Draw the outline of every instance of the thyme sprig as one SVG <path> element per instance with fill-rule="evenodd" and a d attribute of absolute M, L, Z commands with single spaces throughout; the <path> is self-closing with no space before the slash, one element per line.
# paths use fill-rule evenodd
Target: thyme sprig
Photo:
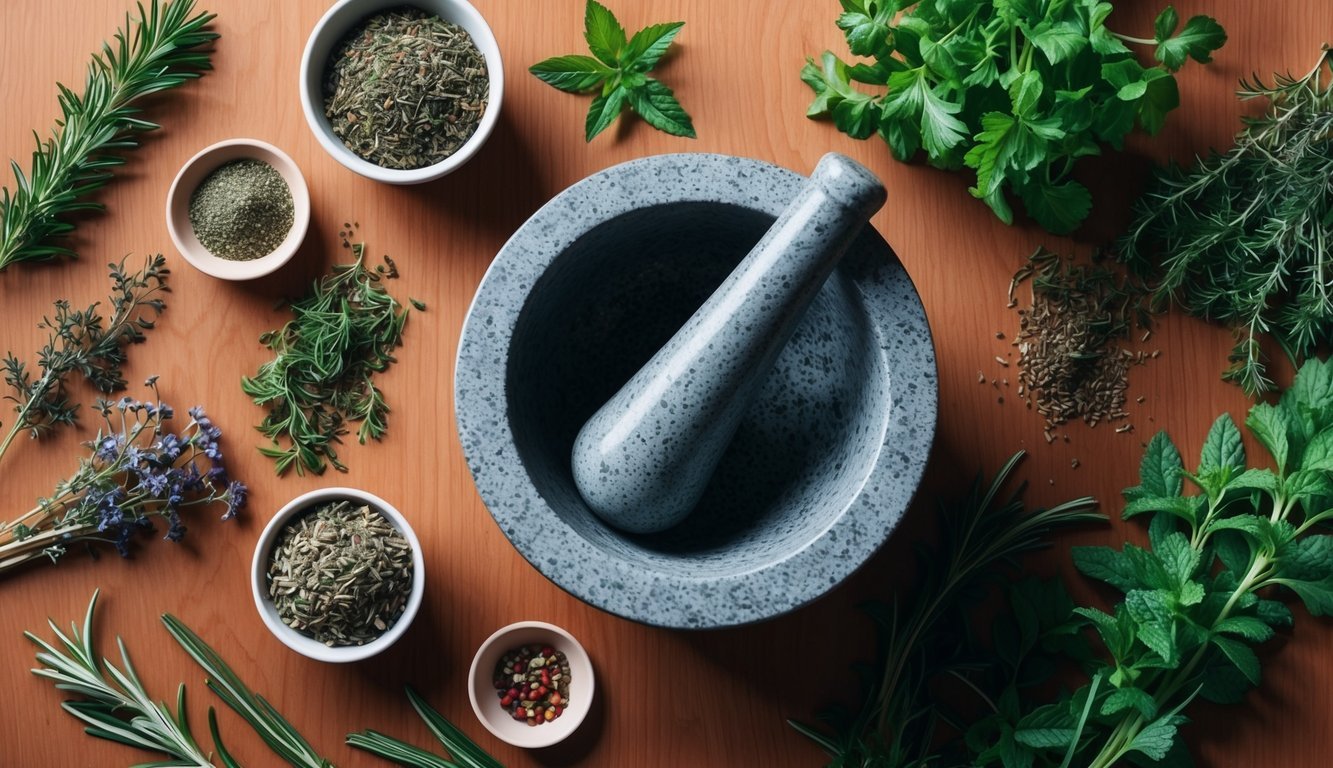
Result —
<path fill-rule="evenodd" d="M 204 29 L 215 16 L 208 13 L 193 14 L 194 0 L 169 0 L 164 4 L 151 0 L 146 8 L 141 2 L 133 25 L 127 13 L 125 24 L 89 63 L 82 95 L 58 83 L 61 115 L 50 139 L 39 140 L 26 175 L 15 161 L 10 163 L 15 176 L 15 190 L 0 189 L 0 272 L 13 263 L 76 256 L 72 249 L 50 242 L 76 228 L 67 218 L 73 213 L 102 210 L 103 206 L 86 198 L 113 178 L 112 169 L 125 163 L 122 152 L 138 147 L 134 136 L 160 127 L 139 117 L 141 110 L 132 105 L 141 98 L 182 85 L 210 68 L 210 51 L 204 48 L 218 36 Z"/>
<path fill-rule="evenodd" d="M 1118 245 L 1123 259 L 1140 271 L 1159 280 L 1154 299 L 1161 304 L 1172 300 L 1193 314 L 1232 326 L 1238 338 L 1223 378 L 1238 383 L 1251 396 L 1274 389 L 1258 337 L 1269 333 L 1295 362 L 1310 355 L 1317 345 L 1333 342 L 1333 277 L 1327 258 L 1333 243 L 1333 84 L 1333 53 L 1325 46 L 1316 65 L 1304 77 L 1278 76 L 1270 87 L 1257 78 L 1242 83 L 1237 95 L 1243 100 L 1265 98 L 1269 106 L 1262 116 L 1247 119 L 1231 150 L 1199 159 L 1189 168 L 1174 166 L 1162 170 L 1135 208 L 1135 220 Z"/>
<path fill-rule="evenodd" d="M 54 316 L 43 319 L 38 327 L 48 330 L 48 340 L 39 353 L 40 375 L 34 378 L 26 364 L 8 352 L 4 360 L 4 381 L 13 392 L 4 398 L 14 403 L 17 415 L 0 445 L 1 459 L 17 435 L 26 429 L 35 438 L 62 425 L 73 425 L 76 421 L 78 404 L 71 402 L 66 389 L 66 380 L 72 373 L 79 373 L 101 392 L 110 393 L 124 389 L 127 383 L 121 370 L 127 359 L 126 346 L 144 341 L 144 331 L 153 329 L 156 317 L 166 308 L 162 295 L 170 291 L 166 283 L 169 272 L 162 254 L 146 257 L 143 268 L 135 272 L 126 271 L 124 262 L 108 264 L 113 288 L 108 299 L 113 312 L 105 319 L 98 310 L 100 303 L 94 303 L 84 310 L 74 310 L 67 300 L 56 300 Z"/>
<path fill-rule="evenodd" d="M 359 421 L 358 442 L 381 439 L 387 430 L 388 405 L 373 378 L 395 362 L 394 349 L 400 345 L 408 311 L 384 289 L 383 280 L 397 275 L 393 262 L 373 269 L 366 266 L 364 243 L 351 244 L 354 262 L 335 266 L 331 274 L 317 281 L 308 295 L 291 305 L 294 318 L 279 330 L 264 333 L 259 340 L 275 352 L 274 359 L 263 364 L 254 378 L 242 378 L 242 391 L 269 411 L 257 429 L 275 442 L 259 451 L 274 460 L 279 476 L 292 468 L 322 473 L 328 463 L 343 472 L 346 468 L 337 457 L 336 445 L 346 433 L 345 420 Z"/>

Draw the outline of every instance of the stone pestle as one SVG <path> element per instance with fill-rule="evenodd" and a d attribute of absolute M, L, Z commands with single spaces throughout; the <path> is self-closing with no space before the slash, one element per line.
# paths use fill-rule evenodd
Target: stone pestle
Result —
<path fill-rule="evenodd" d="M 682 521 L 696 506 L 743 417 L 809 305 L 871 215 L 883 205 L 887 192 L 872 172 L 846 156 L 830 152 L 820 160 L 809 180 L 740 264 L 671 339 L 582 427 L 572 450 L 574 482 L 591 509 L 608 524 L 630 533 L 662 532 Z"/>

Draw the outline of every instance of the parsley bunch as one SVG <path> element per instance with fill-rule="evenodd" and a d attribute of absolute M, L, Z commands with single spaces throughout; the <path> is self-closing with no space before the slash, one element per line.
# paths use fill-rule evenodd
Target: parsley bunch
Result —
<path fill-rule="evenodd" d="M 1157 280 L 1157 302 L 1173 300 L 1193 314 L 1228 324 L 1236 330 L 1237 342 L 1223 378 L 1239 383 L 1250 396 L 1272 390 L 1258 336 L 1269 333 L 1294 361 L 1310 355 L 1317 345 L 1333 342 L 1333 277 L 1326 262 L 1333 234 L 1333 87 L 1333 55 L 1326 47 L 1313 69 L 1302 78 L 1278 76 L 1271 86 L 1261 82 L 1241 83 L 1240 99 L 1265 99 L 1269 105 L 1262 115 L 1249 119 L 1230 151 L 1199 159 L 1188 168 L 1173 166 L 1161 170 L 1152 185 L 1135 206 L 1135 221 L 1117 245 L 1122 258 L 1137 270 Z"/>
<path fill-rule="evenodd" d="M 627 106 L 655 128 L 673 135 L 692 138 L 696 136 L 691 119 L 667 85 L 647 75 L 667 52 L 684 21 L 651 25 L 629 37 L 612 12 L 594 0 L 588 0 L 585 12 L 585 38 L 593 56 L 571 55 L 553 57 L 533 65 L 529 71 L 543 81 L 560 90 L 575 93 L 598 92 L 591 105 L 585 124 L 585 137 L 589 142 L 611 124 Z"/>
<path fill-rule="evenodd" d="M 1153 135 L 1180 101 L 1173 73 L 1190 58 L 1206 63 L 1227 37 L 1212 18 L 1197 15 L 1181 26 L 1177 12 L 1169 5 L 1157 18 L 1151 40 L 1120 35 L 1105 27 L 1113 4 L 1100 0 L 840 0 L 844 11 L 836 23 L 845 33 L 851 53 L 870 60 L 850 65 L 827 51 L 819 64 L 810 59 L 800 75 L 816 94 L 807 116 L 831 118 L 838 128 L 856 139 L 879 133 L 899 160 L 908 161 L 923 149 L 930 164 L 946 169 L 972 168 L 978 184 L 970 190 L 1008 224 L 1014 217 L 1006 191 L 1013 193 L 1036 222 L 1056 235 L 1071 232 L 1088 216 L 1091 194 L 1071 176 L 1077 158 L 1100 154 L 1104 144 L 1118 149 L 1136 124 Z M 1153 46 L 1157 65 L 1144 67 L 1125 43 Z M 853 86 L 854 82 L 887 88 L 874 96 Z"/>

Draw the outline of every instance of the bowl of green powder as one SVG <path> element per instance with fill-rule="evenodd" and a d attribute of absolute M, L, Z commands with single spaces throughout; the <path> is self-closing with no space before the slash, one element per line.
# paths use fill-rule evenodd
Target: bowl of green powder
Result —
<path fill-rule="evenodd" d="M 310 34 L 300 66 L 300 98 L 306 119 L 319 144 L 342 165 L 368 178 L 391 184 L 415 184 L 435 180 L 458 169 L 480 150 L 498 121 L 504 82 L 500 49 L 487 22 L 469 2 L 457 0 L 339 0 L 324 14 Z"/>
<path fill-rule="evenodd" d="M 185 259 L 202 272 L 221 279 L 248 280 L 267 275 L 289 261 L 299 247 L 307 231 L 310 214 L 309 193 L 302 174 L 290 157 L 274 146 L 254 139 L 231 139 L 202 149 L 181 168 L 168 193 L 166 207 L 167 225 L 174 244 Z"/>
<path fill-rule="evenodd" d="M 403 635 L 421 607 L 425 578 L 420 542 L 402 514 L 385 500 L 358 489 L 339 487 L 306 492 L 282 507 L 266 525 L 258 540 L 251 565 L 251 583 L 254 600 L 264 624 L 285 645 L 310 659 L 338 663 L 357 661 L 381 653 Z"/>

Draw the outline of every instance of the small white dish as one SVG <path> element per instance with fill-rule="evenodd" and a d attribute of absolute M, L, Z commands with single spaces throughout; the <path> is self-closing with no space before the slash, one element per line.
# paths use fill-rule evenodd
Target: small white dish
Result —
<path fill-rule="evenodd" d="M 180 169 L 169 190 L 166 201 L 166 220 L 169 233 L 178 251 L 194 267 L 211 276 L 228 280 L 250 280 L 272 273 L 292 258 L 304 239 L 310 220 L 310 202 L 308 189 L 299 168 L 291 158 L 275 146 L 255 139 L 239 138 L 216 143 L 198 152 Z M 273 167 L 283 178 L 291 193 L 293 204 L 293 224 L 286 237 L 273 251 L 262 257 L 246 261 L 227 260 L 213 255 L 199 241 L 190 220 L 189 212 L 191 197 L 200 184 L 216 169 L 229 162 L 243 159 L 259 160 Z"/>
<path fill-rule="evenodd" d="M 308 125 L 325 151 L 350 170 L 373 180 L 396 185 L 418 184 L 438 179 L 458 169 L 480 150 L 498 122 L 504 90 L 504 72 L 500 50 L 491 28 L 479 12 L 466 0 L 340 0 L 331 7 L 316 24 L 307 41 L 300 65 L 300 100 Z M 385 168 L 362 158 L 347 148 L 333 132 L 324 110 L 323 80 L 326 63 L 332 51 L 348 32 L 367 18 L 382 11 L 405 6 L 416 8 L 459 26 L 470 36 L 485 59 L 489 82 L 489 92 L 485 111 L 473 135 L 453 154 L 437 163 L 417 169 L 404 170 Z"/>
<path fill-rule="evenodd" d="M 422 602 L 425 582 L 424 561 L 419 540 L 406 520 L 398 510 L 377 496 L 354 488 L 335 487 L 312 491 L 298 496 L 280 509 L 264 528 L 256 545 L 251 567 L 251 585 L 255 604 L 265 625 L 285 645 L 308 658 L 334 663 L 354 662 L 376 655 L 394 644 L 406 631 L 415 617 Z M 328 646 L 286 625 L 278 615 L 276 608 L 268 596 L 266 577 L 271 551 L 284 527 L 294 518 L 321 504 L 348 499 L 366 504 L 381 514 L 406 538 L 413 551 L 413 579 L 412 590 L 401 617 L 377 639 L 360 646 Z"/>
<path fill-rule="evenodd" d="M 576 730 L 590 711 L 595 689 L 594 671 L 588 653 L 575 638 L 562 628 L 541 621 L 524 621 L 505 626 L 494 633 L 479 647 L 469 670 L 469 698 L 474 712 L 483 725 L 496 737 L 512 745 L 524 748 L 538 748 L 550 746 L 564 740 Z M 547 645 L 565 654 L 570 667 L 569 702 L 561 715 L 551 721 L 536 725 L 514 720 L 499 702 L 493 680 L 495 668 L 506 652 L 531 643 Z"/>

